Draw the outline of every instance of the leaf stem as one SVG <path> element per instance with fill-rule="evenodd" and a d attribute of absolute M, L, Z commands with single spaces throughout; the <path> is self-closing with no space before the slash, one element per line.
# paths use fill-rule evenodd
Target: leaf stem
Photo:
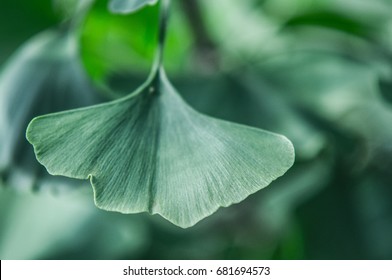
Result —
<path fill-rule="evenodd" d="M 215 71 L 219 68 L 219 60 L 218 47 L 214 41 L 211 37 L 207 29 L 206 25 L 205 20 L 202 13 L 202 9 L 200 6 L 200 0 L 184 0 L 180 1 L 185 15 L 188 22 L 189 27 L 193 34 L 195 42 L 197 61 L 203 68 Z"/>
<path fill-rule="evenodd" d="M 159 21 L 158 40 L 157 53 L 156 51 L 155 61 L 152 72 L 155 73 L 160 70 L 161 67 L 162 69 L 163 62 L 164 50 L 166 38 L 168 20 L 169 14 L 170 0 L 160 0 L 160 9 L 159 14 L 160 18 Z"/>

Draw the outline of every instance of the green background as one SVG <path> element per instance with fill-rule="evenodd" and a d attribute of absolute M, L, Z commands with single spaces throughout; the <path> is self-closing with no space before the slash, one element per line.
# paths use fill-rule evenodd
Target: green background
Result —
<path fill-rule="evenodd" d="M 392 253 L 392 121 L 392 2 L 385 0 L 363 1 L 313 0 L 197 0 L 173 0 L 165 56 L 165 66 L 175 87 L 194 108 L 208 115 L 281 133 L 292 141 L 296 149 L 296 163 L 285 175 L 239 204 L 224 208 L 189 229 L 179 229 L 160 217 L 145 214 L 127 215 L 102 211 L 94 206 L 91 188 L 87 182 L 82 182 L 83 187 L 59 192 L 20 190 L 4 183 L 0 189 L 0 259 L 392 259 Z M 153 59 L 156 42 L 158 7 L 148 7 L 134 14 L 125 16 L 110 14 L 106 1 L 97 0 L 87 14 L 81 33 L 81 60 L 93 84 L 108 87 L 116 97 L 132 92 L 146 79 Z M 3 68 L 7 60 L 24 42 L 39 32 L 59 25 L 72 11 L 72 1 L 16 0 L 0 2 L 0 64 Z M 20 178 L 21 189 L 25 179 Z M 0 138 L 8 137 L 3 131 Z M 26 97 L 30 88 L 26 85 Z"/>

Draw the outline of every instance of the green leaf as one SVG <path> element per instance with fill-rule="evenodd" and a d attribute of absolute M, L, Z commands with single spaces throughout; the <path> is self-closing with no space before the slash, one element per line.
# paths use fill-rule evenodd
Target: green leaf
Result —
<path fill-rule="evenodd" d="M 52 0 L 52 5 L 55 11 L 59 12 L 63 17 L 67 19 L 68 18 L 81 16 L 80 12 L 81 13 L 83 14 L 85 10 L 89 8 L 89 6 L 93 4 L 95 0 Z"/>
<path fill-rule="evenodd" d="M 374 28 L 367 23 L 354 18 L 351 18 L 347 15 L 341 14 L 338 12 L 327 11 L 314 11 L 295 16 L 291 18 L 285 23 L 284 27 L 288 27 L 307 26 L 316 26 L 328 28 L 335 30 L 345 32 L 357 36 L 366 38 L 371 39 L 374 33 Z"/>
<path fill-rule="evenodd" d="M 85 192 L 76 191 L 57 196 L 46 193 L 35 194 L 29 193 L 17 193 L 11 190 L 0 189 L 0 259 L 117 259 L 125 257 L 138 258 L 148 245 L 148 230 L 144 221 L 138 217 L 131 217 L 115 213 L 111 213 L 99 210 L 91 203 L 85 193 L 90 193 L 89 189 Z"/>
<path fill-rule="evenodd" d="M 109 3 L 109 8 L 112 13 L 122 14 L 126 14 L 135 12 L 143 8 L 147 5 L 152 5 L 156 4 L 158 0 L 111 0 Z"/>
<path fill-rule="evenodd" d="M 390 174 L 390 169 L 386 168 L 386 173 L 373 170 L 361 173 L 361 178 L 350 193 L 351 195 L 352 207 L 351 211 L 359 223 L 361 242 L 363 249 L 367 251 L 367 256 L 371 259 L 391 259 L 392 255 L 392 241 L 390 237 L 392 234 L 392 209 L 390 201 L 392 194 Z"/>
<path fill-rule="evenodd" d="M 58 177 L 49 176 L 44 168 L 37 163 L 33 150 L 25 138 L 25 131 L 30 120 L 39 115 L 90 105 L 97 102 L 96 93 L 91 86 L 78 57 L 78 45 L 76 37 L 72 34 L 55 31 L 45 31 L 29 41 L 18 50 L 1 71 L 0 76 L 0 178 L 7 184 L 15 188 L 29 189 L 34 188 L 51 188 L 55 185 L 61 187 L 77 181 Z"/>
<path fill-rule="evenodd" d="M 258 203 L 254 207 L 254 211 L 262 223 L 263 228 L 273 231 L 277 236 L 281 233 L 292 223 L 292 219 L 297 208 L 305 202 L 309 200 L 326 188 L 328 183 L 333 176 L 332 169 L 332 158 L 331 154 L 326 153 L 310 161 L 304 162 L 297 164 L 280 180 L 275 183 L 260 196 Z"/>
<path fill-rule="evenodd" d="M 96 106 L 38 117 L 31 122 L 27 130 L 27 138 L 33 144 L 37 158 L 52 175 L 63 175 L 80 179 L 89 178 L 93 187 L 96 205 L 105 210 L 133 213 L 147 211 L 152 214 L 158 213 L 173 223 L 182 227 L 189 227 L 216 211 L 220 206 L 227 206 L 241 201 L 251 194 L 267 186 L 271 181 L 284 174 L 294 162 L 294 150 L 291 142 L 282 136 L 258 129 L 219 120 L 200 114 L 187 105 L 176 92 L 167 79 L 161 68 L 136 92 L 122 99 Z"/>
<path fill-rule="evenodd" d="M 392 111 L 388 103 L 385 103 L 383 95 L 380 91 L 379 84 L 380 73 L 376 67 L 347 58 L 325 53 L 305 53 L 288 54 L 265 64 L 266 73 L 279 71 L 279 75 L 275 75 L 276 83 L 284 86 L 281 92 L 296 101 L 299 106 L 333 129 L 340 131 L 350 138 L 351 148 L 355 138 L 361 142 L 361 147 L 356 153 L 360 155 L 360 160 L 355 161 L 355 165 L 362 167 L 370 164 L 374 164 L 387 167 L 386 160 L 392 153 L 391 148 L 392 134 L 389 128 L 392 115 Z M 296 71 L 299 67 L 302 71 Z"/>

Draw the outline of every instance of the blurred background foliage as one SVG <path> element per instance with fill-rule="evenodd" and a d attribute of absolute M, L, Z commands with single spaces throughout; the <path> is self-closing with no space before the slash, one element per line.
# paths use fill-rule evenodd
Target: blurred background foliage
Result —
<path fill-rule="evenodd" d="M 239 204 L 223 209 L 189 229 L 179 229 L 161 218 L 145 214 L 127 215 L 102 211 L 94 206 L 88 182 L 78 182 L 79 189 L 63 186 L 76 184 L 59 179 L 46 181 L 45 188 L 30 186 L 48 177 L 45 170 L 37 172 L 32 154 L 25 152 L 24 131 L 29 120 L 36 115 L 87 105 L 81 101 L 89 98 L 88 105 L 116 98 L 135 90 L 146 78 L 152 63 L 156 42 L 158 9 L 154 5 L 127 16 L 110 14 L 107 0 L 96 0 L 72 34 L 77 34 L 76 48 L 60 58 L 48 50 L 54 46 L 43 47 L 23 61 L 20 57 L 27 44 L 33 45 L 42 39 L 33 36 L 46 30 L 60 34 L 77 12 L 75 0 L 15 0 L 0 2 L 0 64 L 3 78 L 0 82 L 0 156 L 1 177 L 0 198 L 0 258 L 5 259 L 392 259 L 392 131 L 390 127 L 392 118 L 392 2 L 388 0 L 361 1 L 313 0 L 173 0 L 164 63 L 173 83 L 186 100 L 197 110 L 212 116 L 273 131 L 287 136 L 296 147 L 296 164 L 283 177 Z M 11 158 L 3 155 L 10 142 L 15 140 L 17 152 Z M 35 81 L 40 72 L 44 78 L 37 91 L 29 81 Z M 11 68 L 15 69 L 11 78 L 6 78 Z M 13 91 L 11 98 L 4 88 Z"/>

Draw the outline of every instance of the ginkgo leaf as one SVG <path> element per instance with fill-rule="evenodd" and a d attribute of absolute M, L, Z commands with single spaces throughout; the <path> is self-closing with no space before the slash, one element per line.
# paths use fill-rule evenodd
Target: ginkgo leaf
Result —
<path fill-rule="evenodd" d="M 225 207 L 241 201 L 251 194 L 268 185 L 271 181 L 284 174 L 294 162 L 294 151 L 291 142 L 283 136 L 258 129 L 219 120 L 198 113 L 185 103 L 170 84 L 161 68 L 136 92 L 122 99 L 100 105 L 37 117 L 28 125 L 27 138 L 33 144 L 37 158 L 52 175 L 63 175 L 80 179 L 89 178 L 93 187 L 96 205 L 102 209 L 127 213 L 135 213 L 147 211 L 152 214 L 158 213 L 173 223 L 182 227 L 188 227 L 214 212 L 221 206 Z"/>
<path fill-rule="evenodd" d="M 12 187 L 25 189 L 59 186 L 67 185 L 72 181 L 69 179 L 50 176 L 42 166 L 37 163 L 33 150 L 25 138 L 25 131 L 31 119 L 39 115 L 90 105 L 97 103 L 96 92 L 92 87 L 79 59 L 77 38 L 74 33 L 51 30 L 37 35 L 20 48 L 10 59 L 0 73 L 0 178 Z"/>
<path fill-rule="evenodd" d="M 109 3 L 109 8 L 111 12 L 119 14 L 126 14 L 135 12 L 140 9 L 141 9 L 147 5 L 152 5 L 156 4 L 158 0 L 111 0 Z"/>

